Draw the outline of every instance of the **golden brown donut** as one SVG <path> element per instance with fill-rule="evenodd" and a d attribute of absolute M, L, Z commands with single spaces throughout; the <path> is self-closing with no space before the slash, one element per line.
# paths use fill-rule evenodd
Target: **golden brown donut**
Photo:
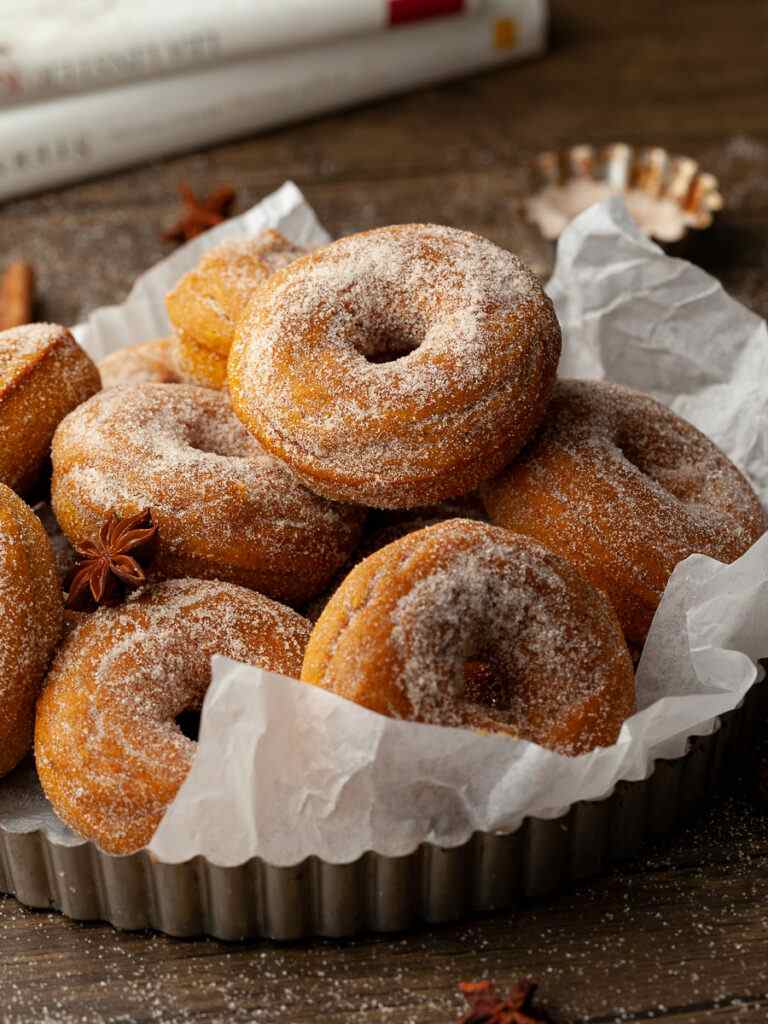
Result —
<path fill-rule="evenodd" d="M 648 396 L 605 382 L 560 380 L 542 430 L 519 459 L 485 487 L 484 496 L 491 519 L 499 525 L 534 538 L 570 562 L 611 600 L 630 644 L 638 648 L 644 640 L 667 581 L 677 563 L 696 551 L 727 563 L 737 559 L 766 530 L 764 512 L 748 481 L 721 451 L 697 429 Z"/>
<path fill-rule="evenodd" d="M 353 570 L 330 601 L 312 632 L 300 678 L 390 717 L 502 733 L 526 739 L 566 754 L 576 754 L 616 742 L 623 720 L 633 712 L 635 699 L 632 664 L 618 621 L 607 599 L 563 560 L 530 539 L 475 521 L 456 519 L 412 533 L 370 556 Z"/>
<path fill-rule="evenodd" d="M 52 324 L 31 324 L 0 332 L 0 481 L 22 494 L 28 493 L 35 483 L 48 455 L 52 436 L 58 424 L 68 412 L 99 390 L 100 380 L 97 368 L 65 327 Z"/>
<path fill-rule="evenodd" d="M 175 337 L 173 345 L 174 358 L 181 380 L 220 391 L 226 385 L 227 365 L 227 356 L 199 344 L 187 335 Z"/>
<path fill-rule="evenodd" d="M 291 244 L 280 232 L 270 229 L 253 238 L 224 242 L 204 254 L 196 268 L 184 275 L 166 298 L 168 314 L 178 338 L 178 362 L 183 378 L 190 382 L 210 387 L 223 387 L 226 375 L 226 360 L 231 346 L 235 326 L 253 291 L 275 271 L 287 265 L 307 250 Z"/>
<path fill-rule="evenodd" d="M 0 775 L 6 775 L 31 747 L 35 703 L 41 684 L 62 630 L 62 597 L 53 555 L 43 526 L 28 506 L 9 488 L 0 483 Z"/>
<path fill-rule="evenodd" d="M 449 519 L 464 518 L 488 522 L 488 517 L 479 492 L 471 492 L 465 496 L 433 505 L 406 509 L 371 509 L 367 516 L 359 542 L 349 558 L 336 574 L 328 587 L 299 610 L 312 622 L 316 622 L 329 600 L 355 565 L 381 548 L 410 533 Z"/>
<path fill-rule="evenodd" d="M 327 589 L 313 599 L 301 610 L 311 622 L 316 622 L 326 605 L 353 567 L 365 558 L 382 548 L 408 534 L 446 520 L 458 518 L 474 519 L 487 522 L 487 515 L 478 495 L 473 493 L 461 499 L 436 505 L 406 510 L 372 510 L 367 519 L 358 546 L 336 575 Z"/>
<path fill-rule="evenodd" d="M 108 356 L 98 364 L 102 386 L 106 388 L 121 385 L 147 382 L 166 383 L 178 383 L 181 379 L 174 355 L 175 338 L 159 338 L 153 340 L 125 347 Z"/>
<path fill-rule="evenodd" d="M 270 278 L 254 296 L 237 330 L 230 357 L 228 380 L 234 411 L 268 451 L 285 461 L 313 490 L 328 497 L 379 507 L 412 507 L 463 494 L 500 469 L 540 422 L 550 395 L 560 351 L 560 333 L 554 311 L 538 280 L 516 257 L 477 235 L 442 226 L 411 224 L 378 229 L 347 237 L 300 259 Z"/>
<path fill-rule="evenodd" d="M 53 443 L 52 503 L 60 525 L 75 547 L 95 535 L 111 509 L 123 517 L 151 507 L 159 526 L 159 542 L 153 568 L 162 576 L 224 579 L 291 603 L 302 603 L 324 588 L 355 547 L 366 514 L 359 509 L 332 503 L 308 491 L 287 467 L 265 454 L 231 411 L 225 393 L 185 384 L 176 385 L 147 383 L 104 391 L 71 413 L 58 428 Z"/>
<path fill-rule="evenodd" d="M 296 676 L 311 627 L 299 614 L 256 593 L 225 583 L 175 579 L 138 592 L 123 606 L 99 610 L 74 627 L 61 646 L 38 703 L 35 730 L 35 757 L 42 786 L 58 815 L 73 828 L 111 853 L 130 853 L 146 844 L 188 773 L 197 744 L 183 734 L 176 721 L 183 711 L 199 710 L 211 678 L 210 657 L 218 653 L 271 671 Z"/>

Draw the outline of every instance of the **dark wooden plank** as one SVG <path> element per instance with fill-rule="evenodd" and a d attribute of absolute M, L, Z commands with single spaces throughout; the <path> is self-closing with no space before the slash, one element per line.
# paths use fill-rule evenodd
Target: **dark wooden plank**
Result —
<path fill-rule="evenodd" d="M 25 911 L 10 899 L 0 906 L 0 972 L 4 1022 L 50 1020 L 63 1024 L 89 1024 L 109 1020 L 184 1022 L 325 1020 L 338 1024 L 360 1021 L 444 1024 L 458 1016 L 457 980 L 491 977 L 507 985 L 524 973 L 540 978 L 545 999 L 571 1020 L 597 1022 L 661 1020 L 695 1024 L 716 1010 L 715 1019 L 765 1020 L 768 1015 L 768 911 L 764 897 L 768 873 L 768 820 L 731 795 L 677 839 L 623 870 L 533 910 L 404 936 L 282 946 L 266 943 L 244 945 L 177 941 L 158 936 L 114 932 L 109 926 L 80 926 L 54 915 Z"/>
<path fill-rule="evenodd" d="M 768 6 L 748 0 L 607 5 L 599 0 L 556 1 L 551 52 L 542 60 L 428 90 L 4 206 L 0 211 L 0 261 L 23 255 L 38 266 L 45 315 L 72 323 L 94 305 L 121 300 L 136 275 L 168 251 L 158 235 L 176 212 L 175 188 L 182 178 L 201 191 L 223 180 L 238 186 L 242 209 L 287 178 L 296 179 L 334 235 L 396 221 L 436 220 L 474 229 L 516 250 L 545 276 L 554 252 L 522 218 L 526 161 L 539 149 L 585 141 L 659 144 L 692 155 L 721 178 L 728 205 L 713 230 L 702 235 L 690 254 L 756 310 L 768 314 L 768 125 L 766 121 Z M 768 821 L 733 795 L 671 845 L 570 895 L 518 914 L 400 937 L 289 946 L 178 942 L 160 936 L 118 933 L 106 926 L 78 926 L 59 916 L 24 911 L 12 898 L 0 902 L 2 1021 L 102 1022 L 334 1021 L 446 1022 L 458 1015 L 457 980 L 493 976 L 503 985 L 528 972 L 542 979 L 545 996 L 570 1018 L 596 1022 L 660 1019 L 691 1024 L 705 1019 L 768 1020 L 768 913 L 764 897 L 768 875 Z"/>

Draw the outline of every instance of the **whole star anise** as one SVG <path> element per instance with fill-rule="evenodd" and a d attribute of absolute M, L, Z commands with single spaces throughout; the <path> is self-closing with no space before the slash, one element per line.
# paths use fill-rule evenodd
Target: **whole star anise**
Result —
<path fill-rule="evenodd" d="M 163 241 L 173 241 L 179 243 L 188 241 L 226 219 L 231 215 L 236 196 L 235 190 L 229 185 L 220 185 L 205 198 L 198 199 L 185 181 L 178 186 L 183 205 L 184 212 L 177 222 L 162 233 Z"/>
<path fill-rule="evenodd" d="M 506 997 L 499 996 L 492 981 L 487 981 L 459 983 L 459 989 L 468 1001 L 470 1007 L 466 1014 L 460 1018 L 459 1024 L 548 1024 L 552 1019 L 542 1008 L 533 1006 L 533 1001 L 538 985 L 529 978 L 523 978 L 515 984 Z"/>
<path fill-rule="evenodd" d="M 146 565 L 151 557 L 153 544 L 157 534 L 158 527 L 151 509 L 145 509 L 133 515 L 119 518 L 113 510 L 102 525 L 96 540 L 86 540 L 76 548 L 78 560 L 65 581 L 67 596 L 65 604 L 68 609 L 85 610 L 100 605 L 110 606 L 120 603 L 127 589 L 139 587 L 146 579 L 142 562 Z"/>

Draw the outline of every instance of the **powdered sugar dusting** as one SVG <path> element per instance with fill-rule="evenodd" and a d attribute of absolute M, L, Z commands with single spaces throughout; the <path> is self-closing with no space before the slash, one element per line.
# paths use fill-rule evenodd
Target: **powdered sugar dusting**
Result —
<path fill-rule="evenodd" d="M 413 494 L 421 481 L 452 470 L 457 476 L 428 501 L 469 489 L 463 478 L 468 463 L 483 458 L 493 471 L 493 440 L 500 428 L 526 436 L 542 411 L 559 353 L 559 328 L 538 280 L 516 257 L 482 238 L 450 228 L 430 225 L 404 225 L 347 237 L 298 261 L 272 278 L 254 298 L 238 330 L 232 353 L 230 380 L 234 408 L 270 448 L 278 450 L 321 491 L 328 474 L 335 475 L 334 486 L 359 485 L 369 503 L 401 505 L 425 503 Z"/>
<path fill-rule="evenodd" d="M 139 384 L 103 392 L 68 416 L 57 431 L 53 446 L 54 475 L 52 489 L 55 513 L 65 532 L 75 544 L 94 534 L 111 508 L 123 514 L 151 506 L 159 522 L 160 548 L 156 563 L 159 572 L 172 576 L 189 574 L 238 582 L 286 600 L 303 600 L 320 590 L 347 558 L 357 540 L 364 512 L 329 502 L 309 492 L 286 467 L 266 454 L 232 413 L 225 394 L 190 385 Z"/>
<path fill-rule="evenodd" d="M 316 622 L 328 602 L 351 570 L 365 558 L 406 535 L 449 519 L 464 518 L 488 522 L 487 516 L 479 496 L 471 493 L 462 499 L 433 506 L 410 509 L 370 511 L 360 542 L 352 555 L 338 573 L 326 591 L 318 596 L 301 610 L 312 622 Z"/>
<path fill-rule="evenodd" d="M 107 388 L 120 385 L 149 382 L 166 383 L 177 383 L 180 379 L 174 356 L 174 338 L 161 338 L 119 349 L 100 362 L 98 366 L 103 387 Z"/>
<path fill-rule="evenodd" d="M 99 389 L 99 375 L 95 366 L 64 327 L 52 324 L 32 324 L 0 333 L 0 480 L 24 495 L 36 484 L 43 464 L 48 455 L 52 436 L 59 422 L 68 412 Z"/>
<path fill-rule="evenodd" d="M 598 695 L 605 704 L 605 715 L 613 715 L 623 699 L 620 679 L 625 687 L 632 676 L 628 653 L 607 600 L 583 581 L 565 563 L 533 541 L 478 522 L 454 519 L 412 534 L 376 554 L 360 568 L 370 576 L 364 599 L 347 600 L 354 588 L 341 588 L 334 601 L 346 608 L 347 618 L 328 654 L 322 684 L 365 703 L 374 646 L 373 663 L 385 663 L 398 696 L 387 711 L 421 721 L 446 725 L 466 725 L 551 743 L 557 723 L 581 712 Z M 564 753 L 593 748 L 597 736 L 605 736 L 606 720 L 585 720 L 580 735 L 557 738 L 557 749 Z M 468 662 L 490 666 L 491 684 L 477 688 L 466 676 Z M 360 636 L 390 637 L 382 649 L 376 641 L 360 645 Z"/>
<path fill-rule="evenodd" d="M 298 674 L 310 626 L 301 616 L 266 598 L 230 584 L 176 579 L 135 594 L 122 608 L 100 610 L 77 626 L 65 641 L 50 674 L 41 706 L 36 753 L 41 780 L 59 815 L 87 836 L 97 838 L 106 849 L 126 852 L 148 840 L 157 821 L 189 769 L 196 744 L 182 733 L 175 721 L 182 711 L 199 709 L 210 680 L 210 657 L 216 653 L 287 675 Z"/>
<path fill-rule="evenodd" d="M 62 613 L 60 589 L 51 552 L 42 527 L 33 513 L 11 490 L 0 484 L 0 774 L 8 772 L 29 748 L 35 699 L 61 630 Z"/>
<path fill-rule="evenodd" d="M 253 269 L 258 265 L 263 279 L 288 265 L 306 251 L 292 243 L 276 230 L 269 229 L 252 238 L 228 240 L 208 251 L 201 260 L 199 268 L 203 273 L 212 268 L 216 274 L 234 290 L 243 302 L 247 301 L 250 292 L 259 281 Z"/>
<path fill-rule="evenodd" d="M 65 328 L 55 324 L 45 323 L 33 323 L 0 332 L 0 388 L 5 387 L 24 367 L 38 358 L 52 346 L 61 341 L 68 333 Z"/>
<path fill-rule="evenodd" d="M 485 490 L 488 507 L 494 522 L 535 536 L 605 586 L 615 586 L 612 596 L 617 605 L 628 602 L 644 606 L 642 627 L 623 622 L 633 640 L 641 640 L 668 578 L 677 563 L 692 553 L 702 553 L 729 563 L 740 555 L 765 531 L 765 515 L 747 480 L 722 452 L 702 434 L 653 399 L 617 385 L 592 381 L 560 381 L 540 434 L 515 463 Z M 542 502 L 548 502 L 549 515 L 541 515 Z"/>
<path fill-rule="evenodd" d="M 278 231 L 269 229 L 252 238 L 228 240 L 207 251 L 196 268 L 185 275 L 167 297 L 169 316 L 178 332 L 225 354 L 229 347 L 234 326 L 255 289 L 275 272 L 289 264 L 306 251 L 292 244 Z"/>

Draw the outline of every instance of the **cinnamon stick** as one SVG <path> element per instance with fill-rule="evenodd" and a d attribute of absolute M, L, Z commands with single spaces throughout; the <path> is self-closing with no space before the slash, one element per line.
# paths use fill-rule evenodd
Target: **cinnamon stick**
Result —
<path fill-rule="evenodd" d="M 33 267 L 24 261 L 15 261 L 9 265 L 0 278 L 0 331 L 32 322 L 35 293 L 35 279 Z"/>

